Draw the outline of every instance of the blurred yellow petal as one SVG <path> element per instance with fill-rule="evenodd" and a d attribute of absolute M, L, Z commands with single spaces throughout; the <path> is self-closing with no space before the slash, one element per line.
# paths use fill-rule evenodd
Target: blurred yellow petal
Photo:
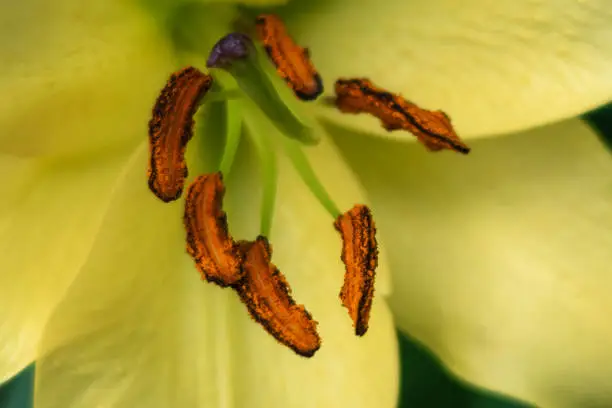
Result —
<path fill-rule="evenodd" d="M 362 0 L 357 7 L 353 0 L 314 0 L 309 2 L 291 2 L 284 13 L 290 31 L 300 43 L 310 48 L 313 60 L 324 79 L 327 92 L 333 94 L 333 83 L 339 77 L 369 77 L 375 84 L 398 93 L 427 109 L 441 109 L 450 114 L 460 135 L 467 137 L 488 136 L 527 128 L 574 116 L 610 100 L 612 92 L 612 11 L 608 0 L 464 0 L 424 0 L 396 1 Z M 358 130 L 367 130 L 392 138 L 415 139 L 405 132 L 388 133 L 381 129 L 378 121 L 365 115 L 341 115 L 329 108 L 326 114 L 343 124 Z"/>
<path fill-rule="evenodd" d="M 466 157 L 450 154 L 428 154 L 420 146 L 377 140 L 361 135 L 338 133 L 338 142 L 362 178 L 378 214 L 381 234 L 386 238 L 394 280 L 391 304 L 397 322 L 401 328 L 431 348 L 455 374 L 475 384 L 513 395 L 546 407 L 612 406 L 612 392 L 608 383 L 612 373 L 612 296 L 612 252 L 612 157 L 591 129 L 579 120 L 571 120 L 520 134 L 473 142 L 473 153 Z"/>
<path fill-rule="evenodd" d="M 240 407 L 265 408 L 281 406 L 294 407 L 394 407 L 397 396 L 398 370 L 396 340 L 390 314 L 382 295 L 375 303 L 369 332 L 364 338 L 355 338 L 349 317 L 337 298 L 344 272 L 339 257 L 340 246 L 330 218 L 308 193 L 285 161 L 280 168 L 279 200 L 272 236 L 275 262 L 290 281 L 296 301 L 306 305 L 320 323 L 323 346 L 312 359 L 305 359 L 280 345 L 251 320 L 234 292 L 201 281 L 192 261 L 185 252 L 185 234 L 182 223 L 183 201 L 164 204 L 155 199 L 147 187 L 143 174 L 148 158 L 148 151 L 143 146 L 131 172 L 116 191 L 89 258 L 47 326 L 41 348 L 44 355 L 37 366 L 35 408 L 70 408 L 99 406 L 126 407 Z M 255 160 L 242 148 L 228 182 L 226 202 L 230 227 L 235 237 L 253 239 L 257 231 L 258 215 L 256 195 Z M 192 158 L 200 155 L 201 147 L 197 143 L 189 147 Z"/>
<path fill-rule="evenodd" d="M 0 21 L 0 94 L 0 152 L 21 156 L 70 154 L 96 151 L 123 144 L 136 145 L 141 137 L 142 121 L 134 119 L 148 117 L 157 93 L 174 67 L 168 44 L 156 22 L 134 2 L 114 0 L 95 3 L 70 0 L 47 1 L 25 0 L 4 5 Z"/>
<path fill-rule="evenodd" d="M 31 159 L 22 159 L 4 155 L 0 156 L 0 172 L 6 175 L 3 185 L 3 198 L 0 207 L 0 246 L 2 250 L 2 272 L 0 278 L 0 383 L 8 379 L 34 360 L 37 344 L 44 325 L 54 306 L 59 300 L 86 258 L 108 202 L 109 195 L 126 159 L 125 154 L 117 154 L 110 157 L 87 158 L 59 163 L 45 163 Z"/>

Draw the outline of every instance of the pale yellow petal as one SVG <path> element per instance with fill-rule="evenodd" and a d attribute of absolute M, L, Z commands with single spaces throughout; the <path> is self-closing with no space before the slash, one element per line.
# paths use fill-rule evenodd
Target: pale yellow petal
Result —
<path fill-rule="evenodd" d="M 574 116 L 612 99 L 612 9 L 608 0 L 425 0 L 395 1 L 363 0 L 356 3 L 351 0 L 314 0 L 309 2 L 292 2 L 284 14 L 290 31 L 300 43 L 310 48 L 313 61 L 323 77 L 328 93 L 333 94 L 333 83 L 339 77 L 368 77 L 376 84 L 431 110 L 441 109 L 450 115 L 462 137 L 488 136 L 527 128 Z M 363 115 L 340 115 L 330 108 L 329 114 L 341 123 L 359 130 L 366 129 L 388 137 L 414 140 L 405 132 L 388 133 L 382 130 L 377 120 Z"/>
<path fill-rule="evenodd" d="M 34 360 L 37 344 L 44 326 L 54 306 L 60 299 L 87 256 L 116 180 L 120 174 L 127 155 L 118 153 L 108 157 L 88 158 L 57 163 L 47 163 L 30 159 L 21 159 L 5 155 L 0 156 L 0 173 L 4 174 L 3 197 L 0 207 L 0 245 L 2 256 L 2 266 L 0 276 L 0 383 L 10 378 Z"/>
<path fill-rule="evenodd" d="M 343 273 L 337 246 L 328 244 L 336 235 L 327 214 L 312 201 L 286 163 L 282 165 L 279 204 L 273 238 L 274 260 L 290 281 L 297 301 L 305 304 L 319 321 L 324 347 L 311 359 L 302 358 L 277 343 L 252 320 L 233 292 L 202 281 L 185 250 L 185 232 L 182 225 L 183 201 L 163 205 L 148 191 L 142 171 L 147 161 L 147 151 L 143 148 L 124 184 L 117 189 L 89 259 L 46 328 L 42 349 L 46 355 L 37 365 L 35 408 L 55 407 L 68 408 L 103 406 L 116 408 L 217 407 L 336 407 L 341 406 L 382 408 L 394 406 L 397 395 L 397 346 L 390 314 L 382 296 L 376 301 L 369 333 L 363 338 L 355 338 L 347 313 L 338 298 Z M 230 227 L 235 238 L 254 239 L 258 222 L 257 202 L 253 196 L 258 182 L 252 156 L 241 149 L 236 167 L 229 176 L 227 201 Z M 195 142 L 190 148 L 190 161 L 200 156 L 206 147 Z M 189 166 L 192 176 L 211 165 Z M 218 133 L 209 133 L 208 138 L 219 139 Z"/>
<path fill-rule="evenodd" d="M 0 152 L 22 156 L 66 154 L 104 149 L 115 145 L 128 144 L 136 145 L 141 137 L 142 124 L 146 122 L 156 97 L 174 67 L 167 40 L 163 36 L 161 22 L 155 20 L 135 2 L 114 0 L 99 2 L 24 0 L 4 5 L 0 18 L 0 94 Z"/>
<path fill-rule="evenodd" d="M 394 280 L 391 303 L 398 325 L 432 349 L 454 373 L 473 383 L 528 400 L 545 407 L 600 407 L 612 405 L 612 393 L 609 380 L 612 375 L 611 275 L 612 213 L 612 156 L 589 127 L 578 120 L 571 120 L 525 133 L 475 142 L 468 158 L 452 154 L 429 154 L 418 146 L 387 142 L 346 133 L 337 140 L 361 176 L 379 216 L 381 234 L 386 238 Z"/>

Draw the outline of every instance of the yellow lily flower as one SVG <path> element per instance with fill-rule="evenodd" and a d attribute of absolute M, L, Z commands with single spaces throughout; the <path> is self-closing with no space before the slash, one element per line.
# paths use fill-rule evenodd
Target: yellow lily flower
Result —
<path fill-rule="evenodd" d="M 330 124 L 319 145 L 306 150 L 318 177 L 343 210 L 369 197 L 380 231 L 381 254 L 369 332 L 363 337 L 353 337 L 349 318 L 336 297 L 342 282 L 341 243 L 330 218 L 282 155 L 278 156 L 277 202 L 272 225 L 273 261 L 287 277 L 296 297 L 317 318 L 324 346 L 309 360 L 280 346 L 249 318 L 243 306 L 231 292 L 200 281 L 185 248 L 182 201 L 161 204 L 146 187 L 147 149 L 144 132 L 153 101 L 169 74 L 193 57 L 177 49 L 176 17 L 198 9 L 216 27 L 229 27 L 234 8 L 158 1 L 136 2 L 113 0 L 94 6 L 63 0 L 47 5 L 29 1 L 13 5 L 3 18 L 0 124 L 0 166 L 9 176 L 0 213 L 4 268 L 0 278 L 0 382 L 37 359 L 35 407 L 197 407 L 201 406 L 298 407 L 393 407 L 397 397 L 397 350 L 389 300 L 400 327 L 432 348 L 452 370 L 469 381 L 547 406 L 582 406 L 612 399 L 606 386 L 607 368 L 591 364 L 607 360 L 611 335 L 603 318 L 607 309 L 604 242 L 608 155 L 590 130 L 576 120 L 496 139 L 483 137 L 520 130 L 576 115 L 609 99 L 612 82 L 607 76 L 612 60 L 605 2 L 468 1 L 459 6 L 450 1 L 391 2 L 334 0 L 292 3 L 278 10 L 299 42 L 308 46 L 329 91 L 337 76 L 366 76 L 424 106 L 448 111 L 463 138 L 472 137 L 470 157 L 428 153 L 408 135 L 401 142 L 362 136 Z M 257 233 L 259 196 L 256 151 L 246 138 L 228 177 L 225 205 L 233 236 L 250 239 Z M 211 113 L 198 129 L 187 153 L 191 177 L 214 169 L 217 157 L 213 138 L 222 127 Z M 382 133 L 376 120 L 360 116 L 342 116 L 325 106 L 317 111 L 336 121 L 389 137 L 402 137 L 397 132 Z M 247 104 L 243 113 L 248 132 L 261 134 L 273 131 L 257 109 Z M 199 39 L 206 50 L 224 33 L 214 29 Z M 368 189 L 364 195 L 354 172 Z M 510 304 L 518 292 L 526 299 Z M 393 293 L 388 272 L 394 273 Z"/>

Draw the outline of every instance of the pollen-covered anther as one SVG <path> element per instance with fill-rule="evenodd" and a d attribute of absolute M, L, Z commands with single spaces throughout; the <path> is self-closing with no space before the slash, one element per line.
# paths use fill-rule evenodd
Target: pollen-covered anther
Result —
<path fill-rule="evenodd" d="M 224 287 L 235 284 L 244 276 L 241 265 L 243 258 L 238 245 L 229 234 L 226 214 L 222 209 L 222 202 L 225 191 L 221 172 L 198 176 L 195 181 L 189 186 L 185 203 L 184 223 L 187 234 L 187 251 L 194 260 L 197 268 L 202 273 L 202 278 Z"/>
<path fill-rule="evenodd" d="M 276 68 L 278 73 L 285 81 L 293 91 L 298 98 L 305 101 L 315 100 L 323 91 L 323 83 L 320 76 L 311 62 L 308 50 L 297 45 L 289 35 L 282 21 L 278 16 L 270 14 L 262 14 L 257 17 L 256 22 L 256 28 L 259 39 L 264 45 L 266 52 Z"/>
<path fill-rule="evenodd" d="M 436 151 L 444 149 L 450 149 L 465 154 L 469 153 L 470 149 L 457 135 L 447 114 L 441 111 L 431 111 L 423 109 L 400 96 L 374 86 L 367 78 L 356 78 L 354 79 L 337 79 L 335 86 L 336 97 L 335 103 L 340 111 L 346 113 L 368 113 L 380 119 L 383 127 L 388 131 L 405 130 L 410 132 L 431 151 Z"/>
<path fill-rule="evenodd" d="M 316 329 L 317 323 L 303 306 L 295 303 L 291 295 L 291 290 L 283 275 L 271 261 L 272 249 L 266 237 L 260 236 L 253 242 L 241 241 L 240 246 L 244 256 L 243 266 L 245 277 L 234 286 L 242 301 L 247 307 L 252 318 L 263 326 L 265 330 L 279 342 L 289 347 L 296 353 L 305 357 L 312 357 L 320 347 L 321 341 Z"/>
<path fill-rule="evenodd" d="M 152 192 L 164 202 L 174 201 L 181 196 L 188 171 L 184 156 L 187 144 L 193 135 L 194 115 L 198 107 L 198 103 L 212 85 L 212 77 L 203 73 L 192 67 L 187 67 L 171 75 L 169 80 L 157 99 L 152 112 L 152 118 L 149 122 L 149 129 L 150 159 L 148 171 L 148 185 Z"/>
<path fill-rule="evenodd" d="M 361 336 L 365 334 L 367 330 L 374 292 L 375 273 L 378 262 L 378 251 L 376 237 L 376 230 L 369 207 L 363 205 L 355 205 L 352 209 L 339 216 L 334 223 L 335 228 L 342 235 L 343 247 L 341 257 L 346 269 L 343 286 L 340 293 L 340 298 L 343 304 L 348 310 L 354 326 L 356 335 Z"/>

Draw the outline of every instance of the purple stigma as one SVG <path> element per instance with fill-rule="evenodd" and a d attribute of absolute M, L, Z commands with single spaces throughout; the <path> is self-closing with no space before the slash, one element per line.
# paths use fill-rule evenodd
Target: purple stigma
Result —
<path fill-rule="evenodd" d="M 245 34 L 239 33 L 230 33 L 219 40 L 214 46 L 208 58 L 207 63 L 207 68 L 226 68 L 231 65 L 233 61 L 246 58 L 254 46 L 250 37 Z"/>

